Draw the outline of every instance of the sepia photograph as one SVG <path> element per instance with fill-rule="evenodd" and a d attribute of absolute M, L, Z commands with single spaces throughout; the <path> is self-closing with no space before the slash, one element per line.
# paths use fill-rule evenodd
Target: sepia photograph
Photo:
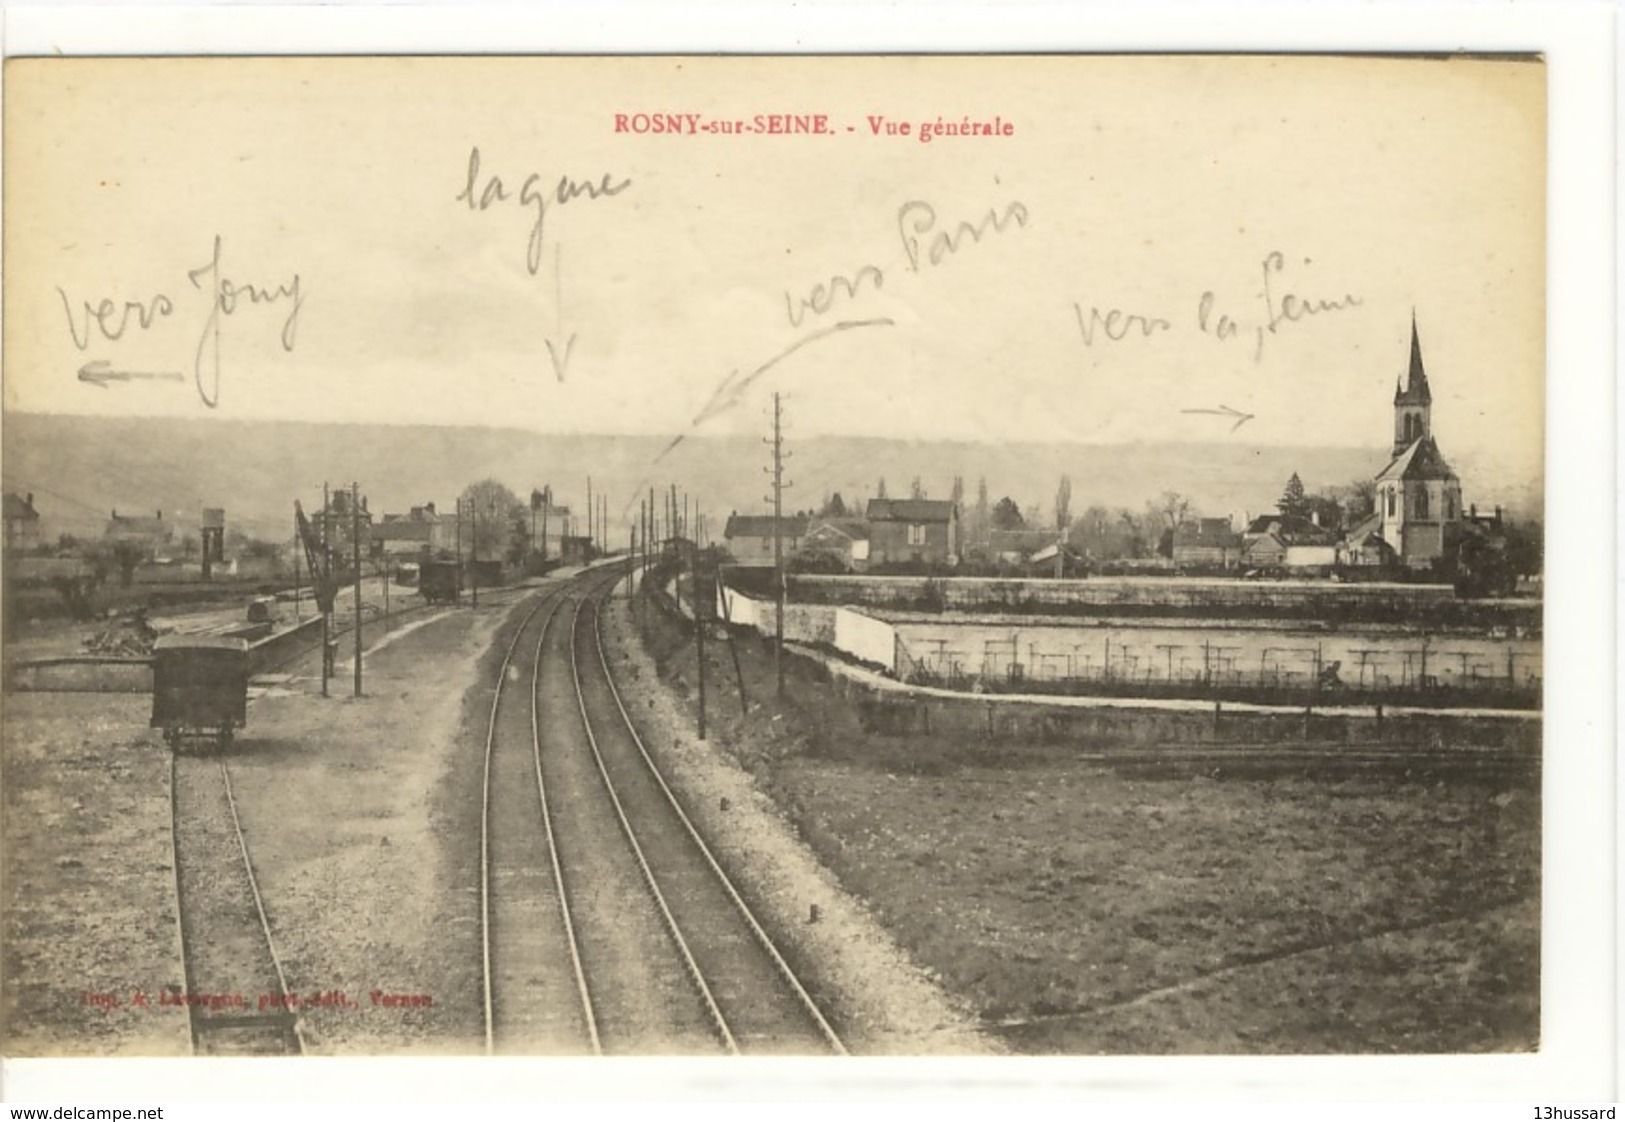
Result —
<path fill-rule="evenodd" d="M 1180 1057 L 1537 1056 L 1543 1048 L 1543 913 L 1547 689 L 1548 61 L 1538 52 L 737 56 L 9 57 L 4 68 L 3 997 L 6 1057 Z"/>

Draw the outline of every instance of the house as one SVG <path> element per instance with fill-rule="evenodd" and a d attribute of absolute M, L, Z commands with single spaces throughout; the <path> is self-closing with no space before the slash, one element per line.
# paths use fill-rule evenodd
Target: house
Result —
<path fill-rule="evenodd" d="M 1306 517 L 1275 512 L 1257 517 L 1247 524 L 1242 536 L 1241 563 L 1251 568 L 1294 567 L 1314 568 L 1328 567 L 1336 563 L 1337 532 L 1321 525 L 1317 516 Z"/>
<path fill-rule="evenodd" d="M 1393 549 L 1382 537 L 1380 531 L 1381 518 L 1374 513 L 1350 529 L 1336 549 L 1336 561 L 1338 565 L 1354 568 L 1378 568 L 1392 563 L 1397 559 Z"/>
<path fill-rule="evenodd" d="M 566 505 L 558 505 L 553 502 L 551 486 L 539 491 L 533 491 L 529 510 L 530 543 L 532 551 L 546 558 L 559 550 L 559 541 L 566 537 L 575 536 L 571 508 Z"/>
<path fill-rule="evenodd" d="M 1177 567 L 1234 568 L 1240 563 L 1243 543 L 1242 536 L 1234 531 L 1231 520 L 1227 518 L 1202 518 L 1184 521 L 1175 527 L 1172 548 L 1173 559 Z"/>
<path fill-rule="evenodd" d="M 144 558 L 150 559 L 166 554 L 173 537 L 173 522 L 165 522 L 161 509 L 152 517 L 137 515 L 121 515 L 114 508 L 104 531 L 104 540 L 110 543 L 134 545 Z"/>
<path fill-rule="evenodd" d="M 19 551 L 32 549 L 40 544 L 42 537 L 40 516 L 33 504 L 34 497 L 31 492 L 20 498 L 14 493 L 6 491 L 3 496 L 3 516 L 4 520 L 3 543 L 6 551 Z"/>
<path fill-rule="evenodd" d="M 988 535 L 988 551 L 994 561 L 1008 565 L 1025 565 L 1041 552 L 1049 550 L 1048 558 L 1054 560 L 1053 548 L 1057 543 L 1060 533 L 1052 529 L 992 529 Z"/>
<path fill-rule="evenodd" d="M 1405 385 L 1396 384 L 1394 400 L 1394 439 L 1390 463 L 1375 477 L 1377 513 L 1380 520 L 1380 534 L 1407 567 L 1421 568 L 1444 556 L 1459 536 L 1462 522 L 1461 481 L 1442 455 L 1431 430 L 1431 394 L 1421 355 L 1417 327 L 1413 316 L 1410 361 Z"/>
<path fill-rule="evenodd" d="M 1060 578 L 1087 575 L 1087 566 L 1083 557 L 1059 539 L 1032 554 L 1026 559 L 1024 568 L 1029 574 L 1039 576 L 1054 576 Z"/>
<path fill-rule="evenodd" d="M 368 510 L 366 496 L 361 497 L 358 509 L 353 509 L 350 492 L 337 488 L 330 493 L 325 515 L 319 511 L 312 522 L 319 536 L 325 530 L 330 548 L 341 565 L 347 565 L 354 553 L 357 537 L 362 555 L 371 555 L 371 538 L 374 530 L 373 517 Z"/>
<path fill-rule="evenodd" d="M 862 572 L 867 568 L 870 554 L 870 527 L 866 520 L 859 518 L 828 517 L 812 519 L 802 545 L 803 551 L 827 553 L 839 557 L 847 571 Z"/>
<path fill-rule="evenodd" d="M 557 538 L 560 557 L 565 565 L 583 565 L 593 560 L 597 555 L 590 537 L 586 535 L 564 534 Z"/>
<path fill-rule="evenodd" d="M 1292 543 L 1287 545 L 1282 562 L 1286 568 L 1295 569 L 1320 568 L 1331 568 L 1337 564 L 1338 551 L 1336 543 Z"/>
<path fill-rule="evenodd" d="M 775 564 L 774 555 L 775 518 L 771 515 L 742 515 L 731 513 L 725 526 L 724 535 L 728 550 L 737 564 L 744 566 L 771 566 Z M 809 519 L 804 515 L 782 516 L 777 520 L 782 556 L 786 558 L 800 549 L 809 528 Z"/>
<path fill-rule="evenodd" d="M 385 514 L 382 519 L 371 531 L 371 548 L 374 557 L 386 556 L 397 557 L 436 554 L 455 545 L 454 527 L 438 514 L 434 503 L 430 502 L 419 506 L 413 506 L 406 514 Z"/>
<path fill-rule="evenodd" d="M 895 499 L 870 499 L 866 513 L 870 528 L 870 566 L 897 564 L 956 565 L 959 559 L 959 513 L 957 504 L 949 500 Z"/>

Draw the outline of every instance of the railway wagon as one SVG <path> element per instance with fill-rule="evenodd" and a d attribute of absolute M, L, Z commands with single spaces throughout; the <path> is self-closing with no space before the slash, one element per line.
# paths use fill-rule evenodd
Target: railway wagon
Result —
<path fill-rule="evenodd" d="M 425 561 L 419 566 L 418 583 L 419 591 L 429 603 L 455 602 L 462 589 L 461 566 L 455 561 Z"/>
<path fill-rule="evenodd" d="M 165 741 L 176 750 L 184 738 L 211 738 L 221 747 L 230 743 L 235 731 L 246 724 L 247 689 L 250 675 L 248 642 L 243 637 L 167 635 L 157 639 L 153 648 L 153 705 L 149 727 L 162 729 Z"/>

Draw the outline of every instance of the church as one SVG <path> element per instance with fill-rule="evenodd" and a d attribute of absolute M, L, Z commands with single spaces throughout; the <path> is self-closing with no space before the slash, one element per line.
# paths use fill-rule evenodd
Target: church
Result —
<path fill-rule="evenodd" d="M 1394 435 L 1390 463 L 1375 477 L 1376 531 L 1403 565 L 1422 569 L 1445 555 L 1458 539 L 1463 516 L 1460 479 L 1441 454 L 1431 428 L 1431 394 L 1421 354 L 1418 331 L 1413 314 L 1409 368 L 1403 385 L 1396 385 L 1394 400 Z"/>

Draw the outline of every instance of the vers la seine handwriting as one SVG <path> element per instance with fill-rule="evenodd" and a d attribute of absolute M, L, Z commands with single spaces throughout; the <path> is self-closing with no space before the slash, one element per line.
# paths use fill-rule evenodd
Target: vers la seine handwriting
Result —
<path fill-rule="evenodd" d="M 199 397 L 207 407 L 218 408 L 221 373 L 221 341 L 223 320 L 245 309 L 270 304 L 286 309 L 278 335 L 283 352 L 293 352 L 296 343 L 298 319 L 304 299 L 300 275 L 295 273 L 289 281 L 246 283 L 233 280 L 224 272 L 224 241 L 218 233 L 214 238 L 211 259 L 186 273 L 192 287 L 203 293 L 207 302 L 193 358 L 193 377 Z M 143 301 L 127 300 L 121 303 L 104 296 L 95 299 L 71 297 L 61 286 L 57 286 L 73 343 L 80 352 L 89 351 L 94 344 L 117 344 L 131 332 L 144 333 L 177 313 L 176 301 L 162 291 Z"/>
<path fill-rule="evenodd" d="M 1361 306 L 1360 297 L 1346 293 L 1338 298 L 1310 297 L 1279 290 L 1288 259 L 1279 250 L 1268 253 L 1261 262 L 1262 286 L 1257 295 L 1264 305 L 1264 317 L 1256 322 L 1244 322 L 1223 311 L 1213 290 L 1204 291 L 1196 304 L 1195 323 L 1199 332 L 1220 342 L 1250 336 L 1254 341 L 1254 361 L 1262 361 L 1266 340 L 1292 324 Z M 1173 322 L 1162 316 L 1092 305 L 1087 315 L 1080 303 L 1072 305 L 1084 345 L 1092 348 L 1097 342 L 1117 343 L 1132 339 L 1142 339 L 1173 330 Z M 1312 265 L 1311 259 L 1304 258 L 1303 265 Z"/>

